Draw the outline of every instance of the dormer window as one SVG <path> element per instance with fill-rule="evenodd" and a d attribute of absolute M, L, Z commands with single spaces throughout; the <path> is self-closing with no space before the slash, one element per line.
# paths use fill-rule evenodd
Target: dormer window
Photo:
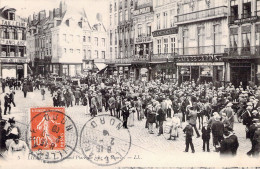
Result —
<path fill-rule="evenodd" d="M 9 12 L 9 13 L 8 17 L 9 15 L 8 19 L 11 20 L 15 20 L 15 13 L 11 12 Z"/>

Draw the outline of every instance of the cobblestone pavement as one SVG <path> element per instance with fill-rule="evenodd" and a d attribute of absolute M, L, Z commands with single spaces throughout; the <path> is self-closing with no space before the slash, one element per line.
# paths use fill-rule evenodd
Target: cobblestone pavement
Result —
<path fill-rule="evenodd" d="M 231 166 L 244 165 L 244 161 L 247 167 L 248 163 L 252 165 L 260 165 L 260 161 L 246 156 L 246 152 L 250 149 L 251 145 L 250 141 L 245 139 L 245 127 L 240 123 L 235 123 L 234 130 L 238 138 L 239 142 L 238 155 L 235 157 L 227 160 L 220 158 L 218 153 L 213 151 L 212 137 L 210 141 L 210 153 L 202 151 L 202 139 L 200 138 L 193 137 L 193 141 L 195 149 L 195 154 L 183 152 L 185 147 L 185 138 L 181 129 L 178 140 L 166 140 L 169 136 L 165 134 L 157 137 L 157 128 L 155 134 L 149 134 L 147 129 L 145 129 L 145 120 L 141 121 L 135 121 L 134 127 L 129 127 L 132 143 L 127 159 L 123 160 L 119 165 L 126 166 L 136 166 L 168 166 L 168 164 L 172 166 L 215 166 L 218 164 L 224 164 L 224 166 Z M 29 107 L 45 107 L 52 106 L 52 101 L 50 93 L 46 91 L 46 100 L 42 101 L 39 89 L 29 93 L 25 99 L 21 90 L 16 90 L 15 101 L 16 107 L 12 106 L 11 115 L 2 116 L 5 120 L 11 117 L 15 117 L 17 124 L 21 129 L 22 133 L 22 138 L 24 141 L 27 125 L 29 122 Z M 90 115 L 86 115 L 83 106 L 75 106 L 70 108 L 66 108 L 66 114 L 72 118 L 76 125 L 79 133 L 84 125 L 90 118 Z M 78 143 L 76 150 L 71 156 L 83 156 Z M 4 94 L 1 94 L 2 110 L 4 101 L 3 100 Z M 109 114 L 105 112 L 99 114 Z"/>

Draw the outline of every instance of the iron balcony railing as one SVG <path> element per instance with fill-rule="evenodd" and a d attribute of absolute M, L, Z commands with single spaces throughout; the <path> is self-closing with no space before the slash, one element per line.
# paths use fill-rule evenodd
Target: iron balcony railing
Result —
<path fill-rule="evenodd" d="M 211 46 L 204 46 L 194 47 L 178 48 L 176 53 L 178 53 L 178 55 L 192 55 L 209 54 L 217 54 L 224 53 L 225 47 L 227 46 L 223 45 L 215 45 Z"/>
<path fill-rule="evenodd" d="M 229 57 L 242 56 L 259 56 L 260 54 L 260 46 L 248 46 L 246 47 L 237 47 L 227 48 L 225 49 L 225 53 L 227 53 Z"/>
<path fill-rule="evenodd" d="M 142 61 L 140 62 L 146 61 L 150 61 L 150 59 L 149 54 L 145 54 L 143 55 L 135 55 L 132 57 L 132 61 L 135 62 Z"/>
<path fill-rule="evenodd" d="M 218 17 L 227 16 L 228 12 L 228 10 L 227 6 L 222 6 L 218 7 L 202 10 L 189 13 L 177 15 L 176 18 L 176 24 L 180 23 L 181 22 L 189 22 L 187 21 L 196 22 L 198 20 L 205 19 L 211 17 Z"/>

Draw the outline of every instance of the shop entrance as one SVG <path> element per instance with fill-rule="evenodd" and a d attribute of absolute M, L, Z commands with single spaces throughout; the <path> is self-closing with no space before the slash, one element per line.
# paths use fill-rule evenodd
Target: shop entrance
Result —
<path fill-rule="evenodd" d="M 244 66 L 242 67 L 231 67 L 231 81 L 232 83 L 236 88 L 239 87 L 241 81 L 243 85 L 243 88 L 247 88 L 246 87 L 249 83 L 249 82 L 251 79 L 251 66 Z"/>
<path fill-rule="evenodd" d="M 24 70 L 23 69 L 19 69 L 18 67 L 17 72 L 17 79 L 20 80 L 24 77 Z"/>
<path fill-rule="evenodd" d="M 199 66 L 192 66 L 191 69 L 191 80 L 194 80 L 196 83 L 199 77 Z"/>

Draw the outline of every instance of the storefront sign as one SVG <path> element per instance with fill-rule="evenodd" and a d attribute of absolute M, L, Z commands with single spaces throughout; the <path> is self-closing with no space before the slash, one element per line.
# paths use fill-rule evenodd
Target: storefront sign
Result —
<path fill-rule="evenodd" d="M 146 36 L 142 37 L 136 38 L 136 43 L 144 43 L 151 42 L 152 41 L 151 36 Z"/>
<path fill-rule="evenodd" d="M 224 66 L 224 62 L 213 62 L 215 63 L 209 62 L 199 62 L 195 63 L 176 63 L 177 66 Z"/>
<path fill-rule="evenodd" d="M 4 63 L 28 63 L 29 61 L 29 59 L 15 58 L 0 58 L 0 61 Z"/>
<path fill-rule="evenodd" d="M 258 16 L 253 16 L 249 18 L 239 19 L 234 21 L 234 24 L 242 24 L 246 23 L 255 22 L 258 20 Z"/>
<path fill-rule="evenodd" d="M 0 44 L 3 45 L 7 45 L 22 46 L 26 46 L 26 41 L 22 40 L 18 40 L 4 39 L 0 39 Z"/>
<path fill-rule="evenodd" d="M 1 19 L 0 21 L 0 25 L 11 26 L 19 27 L 23 27 L 26 28 L 27 24 L 26 22 L 19 22 L 11 20 L 5 20 Z"/>
<path fill-rule="evenodd" d="M 153 34 L 153 37 L 163 36 L 166 35 L 174 34 L 178 34 L 178 29 L 176 26 L 175 28 L 171 28 L 162 30 L 155 31 L 151 34 Z"/>
<path fill-rule="evenodd" d="M 134 16 L 143 14 L 147 13 L 152 12 L 152 7 L 144 7 L 146 8 L 142 8 L 134 11 L 133 14 Z"/>

